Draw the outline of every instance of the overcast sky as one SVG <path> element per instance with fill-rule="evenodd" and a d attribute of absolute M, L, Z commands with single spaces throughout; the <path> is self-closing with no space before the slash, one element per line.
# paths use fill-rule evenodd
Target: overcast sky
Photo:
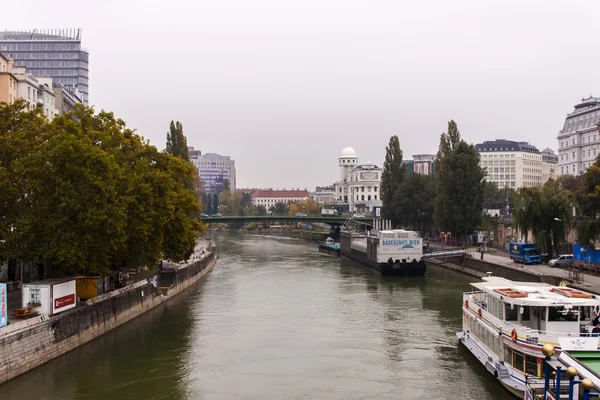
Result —
<path fill-rule="evenodd" d="M 83 46 L 90 51 L 90 104 L 113 112 L 162 150 L 170 119 L 182 121 L 189 144 L 203 151 L 231 156 L 236 162 L 238 187 L 309 188 L 333 182 L 338 177 L 337 158 L 344 147 L 353 146 L 362 162 L 382 163 L 390 135 L 398 135 L 406 159 L 417 153 L 436 153 L 440 136 L 451 118 L 457 122 L 464 139 L 472 143 L 501 138 L 530 142 L 539 148 L 557 148 L 556 134 L 577 101 L 592 94 L 600 97 L 600 51 L 596 43 L 600 30 L 600 1 L 529 0 L 492 2 L 477 1 L 323 0 L 156 0 L 48 1 L 31 0 L 27 2 L 3 2 L 1 30 L 83 27 Z"/>

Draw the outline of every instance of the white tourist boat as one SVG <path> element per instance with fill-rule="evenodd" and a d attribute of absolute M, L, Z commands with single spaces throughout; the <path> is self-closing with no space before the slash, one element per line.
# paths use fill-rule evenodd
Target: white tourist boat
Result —
<path fill-rule="evenodd" d="M 517 282 L 498 277 L 484 277 L 481 282 L 472 283 L 473 291 L 464 293 L 462 305 L 463 322 L 462 331 L 457 333 L 459 343 L 465 346 L 505 388 L 520 398 L 524 398 L 525 388 L 525 374 L 531 377 L 543 377 L 543 362 L 542 345 L 551 343 L 557 352 L 564 350 L 598 350 L 598 337 L 592 335 L 592 318 L 597 313 L 600 302 L 594 294 L 570 288 L 542 283 Z"/>

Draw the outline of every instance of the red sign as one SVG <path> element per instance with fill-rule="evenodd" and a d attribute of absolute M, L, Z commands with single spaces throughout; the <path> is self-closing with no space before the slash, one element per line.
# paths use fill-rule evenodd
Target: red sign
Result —
<path fill-rule="evenodd" d="M 55 299 L 54 307 L 55 309 L 59 309 L 75 303 L 75 294 L 72 294 L 65 296 Z"/>

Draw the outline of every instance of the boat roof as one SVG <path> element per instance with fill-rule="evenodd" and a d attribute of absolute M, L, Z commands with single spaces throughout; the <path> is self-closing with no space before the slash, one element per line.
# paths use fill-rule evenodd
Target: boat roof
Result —
<path fill-rule="evenodd" d="M 471 283 L 472 286 L 493 296 L 507 303 L 523 305 L 542 306 L 562 305 L 567 304 L 579 306 L 600 306 L 600 302 L 594 294 L 576 289 L 552 285 L 545 283 L 512 281 L 501 277 L 484 277 L 482 282 Z"/>

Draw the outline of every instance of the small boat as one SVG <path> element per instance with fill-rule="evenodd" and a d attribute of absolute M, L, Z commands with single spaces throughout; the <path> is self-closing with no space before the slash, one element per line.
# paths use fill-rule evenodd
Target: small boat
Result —
<path fill-rule="evenodd" d="M 331 237 L 328 237 L 325 241 L 319 245 L 319 251 L 322 252 L 338 256 L 340 255 L 340 244 L 335 242 Z"/>
<path fill-rule="evenodd" d="M 461 331 L 457 333 L 460 345 L 464 345 L 505 388 L 522 400 L 526 395 L 526 379 L 541 378 L 544 374 L 544 345 L 551 345 L 556 354 L 565 351 L 586 350 L 597 351 L 599 343 L 597 335 L 592 335 L 593 314 L 597 313 L 600 302 L 595 295 L 581 290 L 542 283 L 518 282 L 499 277 L 487 276 L 482 281 L 471 284 L 473 290 L 463 294 L 462 305 L 463 322 Z"/>

